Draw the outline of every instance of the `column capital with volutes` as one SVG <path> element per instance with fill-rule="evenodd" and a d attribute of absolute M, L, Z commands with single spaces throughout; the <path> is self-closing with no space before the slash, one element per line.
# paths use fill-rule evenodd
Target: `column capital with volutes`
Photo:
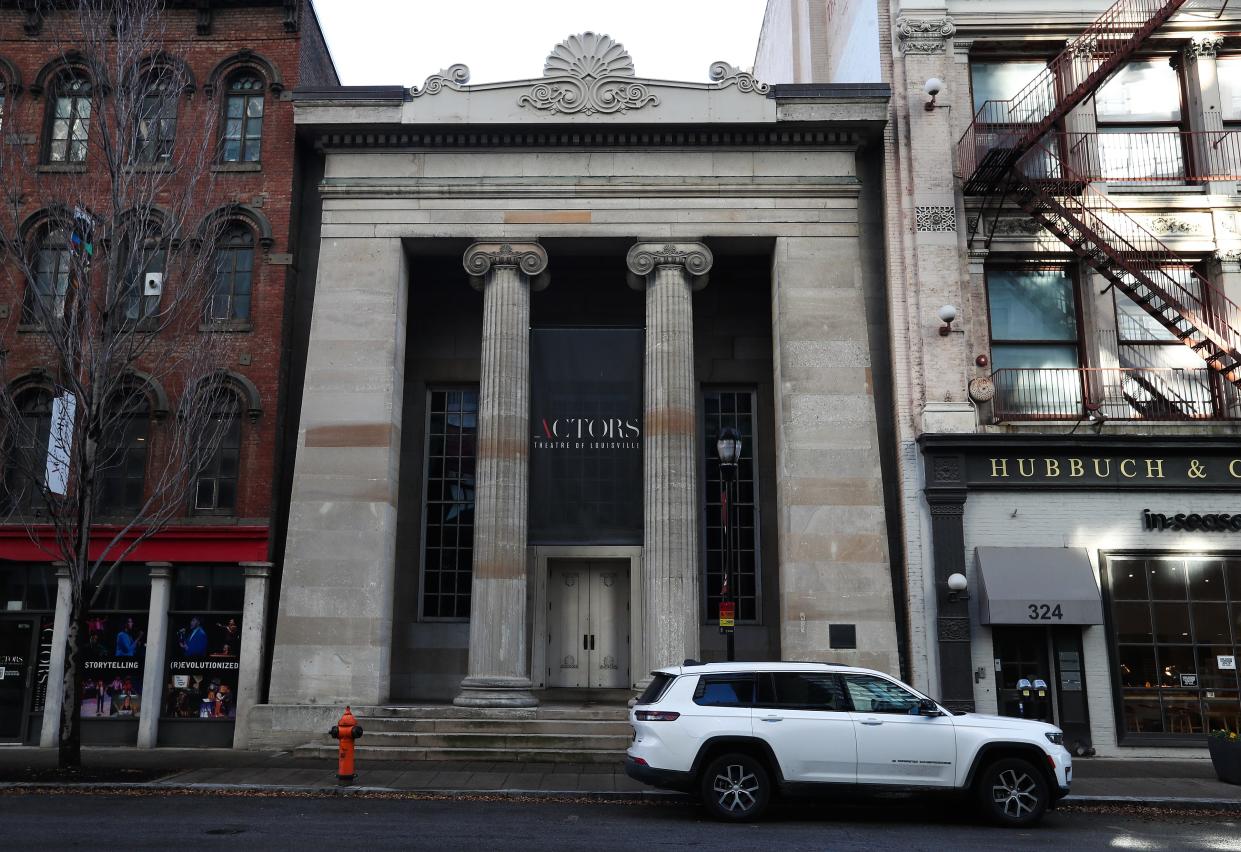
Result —
<path fill-rule="evenodd" d="M 479 241 L 470 245 L 464 253 L 463 264 L 466 271 L 470 276 L 472 286 L 479 290 L 483 288 L 488 274 L 499 269 L 515 269 L 529 277 L 532 290 L 541 290 L 549 284 L 547 275 L 548 257 L 546 250 L 537 242 L 487 242 Z"/>
<path fill-rule="evenodd" d="M 669 266 L 681 267 L 689 277 L 693 289 L 698 290 L 707 285 L 707 275 L 713 266 L 713 256 L 709 248 L 701 242 L 675 242 L 651 241 L 637 243 L 629 249 L 626 259 L 630 286 L 640 290 L 645 286 L 647 276 L 655 272 L 657 268 Z"/>

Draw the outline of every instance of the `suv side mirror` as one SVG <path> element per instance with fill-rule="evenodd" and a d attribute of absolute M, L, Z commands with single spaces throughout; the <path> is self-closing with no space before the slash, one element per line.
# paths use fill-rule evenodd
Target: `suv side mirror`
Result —
<path fill-rule="evenodd" d="M 924 698 L 919 701 L 918 708 L 918 715 L 932 717 L 936 717 L 944 715 L 934 700 Z"/>

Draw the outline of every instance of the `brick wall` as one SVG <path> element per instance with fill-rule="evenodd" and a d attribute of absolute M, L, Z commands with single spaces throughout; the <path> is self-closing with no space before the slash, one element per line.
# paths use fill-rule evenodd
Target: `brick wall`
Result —
<path fill-rule="evenodd" d="M 193 221 L 222 205 L 240 203 L 256 209 L 271 224 L 271 247 L 261 247 L 256 233 L 250 331 L 228 332 L 223 341 L 223 360 L 226 368 L 249 379 L 257 387 L 263 411 L 256 424 L 245 422 L 236 518 L 264 520 L 272 516 L 277 453 L 279 388 L 285 353 L 286 291 L 294 280 L 289 259 L 296 242 L 291 211 L 295 192 L 294 131 L 290 89 L 304 76 L 319 82 L 335 82 L 335 73 L 312 11 L 301 16 L 302 31 L 286 29 L 284 9 L 279 2 L 264 6 L 212 10 L 208 33 L 199 34 L 199 13 L 193 9 L 169 9 L 161 24 L 162 51 L 186 61 L 195 81 L 195 91 L 180 98 L 177 127 L 178 144 L 206 125 L 210 112 L 222 109 L 220 95 L 212 96 L 204 88 L 221 62 L 247 49 L 273 70 L 265 96 L 260 168 L 250 171 L 214 170 L 194 205 Z M 28 35 L 26 13 L 5 2 L 0 5 L 0 57 L 14 69 L 22 88 L 7 95 L 3 120 L 5 144 L 21 144 L 32 159 L 41 149 L 47 100 L 29 89 L 43 67 L 76 47 L 70 14 L 52 10 L 42 20 L 38 35 Z M 14 378 L 48 361 L 45 341 L 38 332 L 17 332 L 25 282 L 11 267 L 0 278 L 0 305 L 8 307 L 8 318 L 0 321 L 0 338 L 8 351 L 7 376 Z M 99 156 L 88 156 L 84 173 L 65 177 L 67 187 L 108 209 L 100 194 L 109 186 Z M 3 216 L 0 224 L 7 241 L 14 225 L 47 201 L 48 187 L 25 186 L 18 218 Z M 308 55 L 303 57 L 303 35 L 310 33 Z M 166 192 L 183 191 L 174 178 Z M 166 388 L 175 407 L 178 389 Z"/>

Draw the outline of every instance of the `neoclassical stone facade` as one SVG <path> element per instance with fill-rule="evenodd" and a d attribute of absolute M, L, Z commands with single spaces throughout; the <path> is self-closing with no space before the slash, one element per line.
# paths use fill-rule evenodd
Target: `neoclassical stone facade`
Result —
<path fill-rule="evenodd" d="M 621 44 L 586 32 L 555 46 L 539 79 L 471 86 L 465 66 L 454 66 L 414 86 L 297 91 L 298 130 L 324 155 L 323 218 L 270 696 L 249 718 L 253 743 L 300 742 L 338 707 L 429 700 L 518 709 L 554 698 L 557 685 L 635 688 L 654 667 L 724 654 L 715 611 L 719 589 L 719 474 L 712 447 L 720 424 L 740 423 L 746 433 L 746 489 L 738 497 L 746 573 L 739 573 L 738 653 L 753 658 L 838 659 L 898 672 L 884 481 L 888 393 L 877 150 L 888 98 L 885 85 L 771 88 L 726 63 L 715 63 L 700 84 L 640 79 Z"/>

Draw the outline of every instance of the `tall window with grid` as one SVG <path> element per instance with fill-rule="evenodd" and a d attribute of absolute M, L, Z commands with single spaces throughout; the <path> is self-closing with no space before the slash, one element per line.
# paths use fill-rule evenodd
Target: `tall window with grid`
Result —
<path fill-rule="evenodd" d="M 16 399 L 16 407 L 20 415 L 20 422 L 7 438 L 7 463 L 4 478 L 5 493 L 0 503 L 5 509 L 33 511 L 43 508 L 42 481 L 40 475 L 44 468 L 51 428 L 51 394 L 39 387 L 22 392 Z"/>
<path fill-rule="evenodd" d="M 59 320 L 63 317 L 70 279 L 71 265 L 71 256 L 67 234 L 61 229 L 45 231 L 35 250 L 34 263 L 34 274 L 26 290 L 23 306 L 23 324 L 41 324 L 47 319 Z"/>
<path fill-rule="evenodd" d="M 469 618 L 475 502 L 475 478 L 478 390 L 474 387 L 432 389 L 428 394 L 428 413 L 426 439 L 424 550 L 422 593 L 422 616 L 431 619 L 464 619 Z"/>
<path fill-rule="evenodd" d="M 223 144 L 221 156 L 224 163 L 259 163 L 264 111 L 263 81 L 256 74 L 240 73 L 229 80 L 225 106 L 225 118 Z"/>
<path fill-rule="evenodd" d="M 101 463 L 99 471 L 98 506 L 101 515 L 137 512 L 143 503 L 150 419 L 150 405 L 142 392 L 130 392 L 116 396 L 111 404 L 120 410 L 105 430 L 99 446 Z"/>
<path fill-rule="evenodd" d="M 136 135 L 133 156 L 138 162 L 149 164 L 167 163 L 171 160 L 173 145 L 175 141 L 178 103 L 171 73 L 165 69 L 157 69 L 144 77 L 142 95 L 136 119 Z"/>
<path fill-rule="evenodd" d="M 209 428 L 218 442 L 212 453 L 201 458 L 195 484 L 193 509 L 196 514 L 230 514 L 235 511 L 237 500 L 241 438 L 240 403 L 233 393 L 223 393 L 213 402 L 215 408 Z"/>
<path fill-rule="evenodd" d="M 209 307 L 209 320 L 214 322 L 247 321 L 250 317 L 254 252 L 253 234 L 247 226 L 236 224 L 227 228 L 218 241 L 215 254 L 215 277 Z"/>
<path fill-rule="evenodd" d="M 66 73 L 55 81 L 53 92 L 48 104 L 50 113 L 48 121 L 47 163 L 83 163 L 86 159 L 92 106 L 91 102 L 92 88 L 90 81 L 71 73 Z"/>
<path fill-rule="evenodd" d="M 760 609 L 760 565 L 757 543 L 758 515 L 758 495 L 755 459 L 755 392 L 751 389 L 712 389 L 704 392 L 704 414 L 703 449 L 705 461 L 705 580 L 703 589 L 709 622 L 717 621 L 726 561 L 725 540 L 721 514 L 723 481 L 716 446 L 720 431 L 727 427 L 735 428 L 742 437 L 742 448 L 737 474 L 733 519 L 737 549 L 737 559 L 732 579 L 738 622 L 757 622 Z"/>

